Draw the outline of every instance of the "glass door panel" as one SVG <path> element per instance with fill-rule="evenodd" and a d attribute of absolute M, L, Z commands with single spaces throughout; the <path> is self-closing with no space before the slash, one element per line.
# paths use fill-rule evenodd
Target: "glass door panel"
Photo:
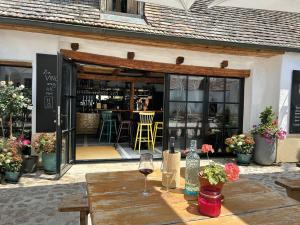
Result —
<path fill-rule="evenodd" d="M 172 75 L 170 78 L 170 87 L 169 94 L 170 92 L 169 100 L 172 101 L 186 101 L 186 88 L 187 78 L 186 76 L 182 76 Z"/>
<path fill-rule="evenodd" d="M 177 147 L 184 149 L 188 147 L 190 140 L 195 139 L 199 142 L 199 147 L 205 143 L 213 145 L 217 153 L 225 153 L 225 148 L 224 143 L 225 139 L 233 134 L 242 132 L 243 100 L 243 79 L 237 78 L 221 78 L 197 76 L 168 75 L 166 81 L 166 108 L 168 109 L 165 118 L 167 122 L 166 125 L 167 133 L 165 143 L 167 143 L 170 136 L 176 137 L 176 141 Z"/>
<path fill-rule="evenodd" d="M 75 144 L 75 135 L 72 133 L 75 132 L 75 109 L 74 111 L 75 104 L 74 100 L 76 100 L 75 92 L 73 91 L 76 86 L 76 67 L 74 63 L 68 60 L 64 59 L 62 55 L 58 53 L 58 81 L 57 104 L 57 126 L 56 130 L 57 138 L 57 165 L 58 177 L 61 177 L 70 167 L 70 163 L 74 160 Z"/>
<path fill-rule="evenodd" d="M 188 80 L 188 101 L 202 102 L 204 100 L 205 84 L 205 78 L 203 77 L 197 77 L 193 76 L 193 77 L 190 76 Z"/>

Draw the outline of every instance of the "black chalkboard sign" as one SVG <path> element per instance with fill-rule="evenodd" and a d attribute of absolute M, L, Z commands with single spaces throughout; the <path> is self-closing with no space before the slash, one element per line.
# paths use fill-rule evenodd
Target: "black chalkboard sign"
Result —
<path fill-rule="evenodd" d="M 290 125 L 289 132 L 294 134 L 299 133 L 300 133 L 300 71 L 293 71 L 292 80 L 291 96 L 290 115 Z"/>
<path fill-rule="evenodd" d="M 56 125 L 54 121 L 56 120 L 56 109 L 57 87 L 57 55 L 37 54 L 37 81 L 36 88 L 37 86 L 36 97 L 36 132 L 56 132 Z"/>

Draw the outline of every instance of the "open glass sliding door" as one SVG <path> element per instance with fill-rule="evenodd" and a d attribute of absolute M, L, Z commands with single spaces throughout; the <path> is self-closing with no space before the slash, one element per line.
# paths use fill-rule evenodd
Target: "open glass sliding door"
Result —
<path fill-rule="evenodd" d="M 76 66 L 71 60 L 64 59 L 63 55 L 58 54 L 58 71 L 57 106 L 57 131 L 56 129 L 57 137 L 57 164 L 58 178 L 62 176 L 70 167 L 75 158 L 76 136 L 76 95 Z"/>

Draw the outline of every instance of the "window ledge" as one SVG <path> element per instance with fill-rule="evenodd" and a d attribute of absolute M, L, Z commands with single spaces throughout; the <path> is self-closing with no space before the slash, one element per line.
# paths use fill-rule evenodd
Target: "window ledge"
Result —
<path fill-rule="evenodd" d="M 111 21 L 122 22 L 136 24 L 143 25 L 147 25 L 146 21 L 142 18 L 136 15 L 131 14 L 119 13 L 123 15 L 120 15 L 108 13 L 104 13 L 100 14 L 100 19 L 103 20 L 107 20 Z"/>

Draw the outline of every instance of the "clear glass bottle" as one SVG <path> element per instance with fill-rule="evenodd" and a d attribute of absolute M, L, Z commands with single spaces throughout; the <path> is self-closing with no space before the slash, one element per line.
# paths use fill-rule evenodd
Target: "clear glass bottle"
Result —
<path fill-rule="evenodd" d="M 190 145 L 189 153 L 186 157 L 186 161 L 185 178 L 185 189 L 184 191 L 186 195 L 188 195 L 197 196 L 199 191 L 199 183 L 198 174 L 200 171 L 200 158 L 196 151 L 197 149 L 197 141 L 195 140 L 191 140 Z"/>

